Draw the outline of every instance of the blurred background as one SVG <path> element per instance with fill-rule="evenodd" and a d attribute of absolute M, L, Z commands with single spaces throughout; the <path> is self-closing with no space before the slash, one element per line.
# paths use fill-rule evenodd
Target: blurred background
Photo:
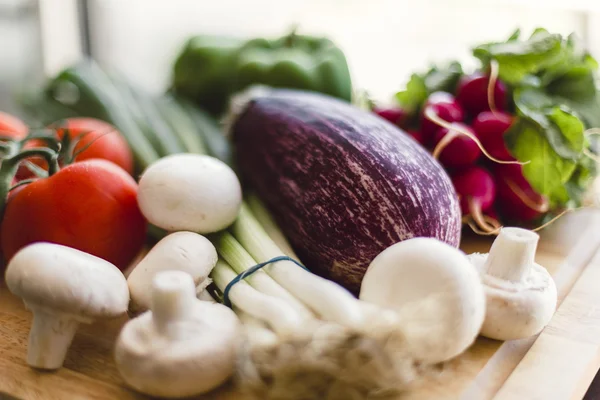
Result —
<path fill-rule="evenodd" d="M 548 1 L 506 0 L 431 0 L 425 1 L 381 0 L 78 0 L 0 0 L 0 109 L 14 111 L 13 95 L 26 85 L 54 74 L 88 53 L 105 66 L 115 67 L 134 82 L 154 92 L 162 92 L 168 84 L 173 59 L 191 34 L 206 33 L 224 34 L 245 37 L 283 35 L 296 23 L 300 32 L 327 35 L 345 51 L 357 87 L 367 90 L 375 100 L 387 101 L 405 82 L 413 71 L 425 69 L 429 62 L 442 62 L 458 56 L 468 65 L 474 59 L 468 57 L 471 45 L 490 40 L 502 40 L 518 28 L 527 33 L 541 25 L 551 31 L 566 34 L 576 32 L 595 56 L 600 58 L 600 3 L 595 0 Z"/>

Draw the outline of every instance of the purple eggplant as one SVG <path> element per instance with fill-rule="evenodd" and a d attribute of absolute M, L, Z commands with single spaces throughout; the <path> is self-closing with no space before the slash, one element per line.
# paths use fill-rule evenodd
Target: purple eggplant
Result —
<path fill-rule="evenodd" d="M 267 205 L 304 264 L 315 273 L 339 283 L 354 293 L 358 292 L 363 275 L 373 258 L 390 245 L 414 237 L 433 237 L 454 246 L 460 244 L 461 216 L 457 196 L 450 179 L 438 162 L 406 133 L 385 120 L 336 99 L 319 94 L 294 90 L 272 89 L 250 97 L 232 118 L 231 133 L 236 150 L 236 160 L 242 177 Z"/>

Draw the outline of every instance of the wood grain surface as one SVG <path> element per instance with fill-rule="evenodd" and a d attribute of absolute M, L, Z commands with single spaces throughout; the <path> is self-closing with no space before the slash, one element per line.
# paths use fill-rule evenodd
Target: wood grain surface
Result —
<path fill-rule="evenodd" d="M 505 343 L 481 338 L 464 354 L 447 365 L 440 374 L 424 382 L 405 398 L 410 399 L 468 399 L 478 400 L 493 399 L 581 399 L 589 386 L 600 366 L 600 292 L 597 288 L 600 281 L 600 255 L 596 255 L 600 244 L 600 235 L 594 215 L 585 226 L 568 233 L 579 237 L 569 249 L 559 245 L 551 234 L 542 238 L 536 260 L 550 271 L 556 279 L 560 294 L 560 305 L 551 323 L 538 337 Z M 81 326 L 69 351 L 63 368 L 55 372 L 39 372 L 28 367 L 25 362 L 27 340 L 31 317 L 20 300 L 9 293 L 4 284 L 0 281 L 0 399 L 5 394 L 18 399 L 143 399 L 147 398 L 127 389 L 119 376 L 113 361 L 114 340 L 126 318 Z M 468 236 L 464 238 L 462 247 L 465 252 L 487 252 L 492 239 Z M 212 400 L 244 399 L 229 385 L 201 399 Z"/>

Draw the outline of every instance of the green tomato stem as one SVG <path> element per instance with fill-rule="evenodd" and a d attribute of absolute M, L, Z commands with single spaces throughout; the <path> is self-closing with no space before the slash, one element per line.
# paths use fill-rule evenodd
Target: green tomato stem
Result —
<path fill-rule="evenodd" d="M 23 141 L 11 143 L 8 153 L 2 160 L 0 167 L 0 220 L 3 218 L 9 193 L 12 187 L 12 182 L 17 172 L 19 164 L 21 161 L 34 156 L 39 156 L 45 159 L 48 165 L 48 173 L 50 177 L 59 170 L 58 159 L 58 153 L 52 149 L 46 148 L 34 148 L 22 151 Z"/>

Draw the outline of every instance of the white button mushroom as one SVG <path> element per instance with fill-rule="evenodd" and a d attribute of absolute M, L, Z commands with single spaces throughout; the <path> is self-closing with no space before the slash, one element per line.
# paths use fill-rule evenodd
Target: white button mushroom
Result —
<path fill-rule="evenodd" d="M 153 281 L 151 310 L 128 322 L 122 330 L 116 344 L 115 357 L 118 369 L 126 383 L 139 392 L 154 396 L 170 398 L 185 397 L 205 393 L 223 384 L 232 374 L 235 367 L 237 344 L 241 334 L 241 326 L 234 312 L 221 304 L 214 304 L 197 300 L 193 281 L 190 275 L 181 271 L 164 271 L 158 273 Z"/>
<path fill-rule="evenodd" d="M 180 270 L 190 274 L 199 293 L 211 282 L 209 276 L 217 261 L 218 257 L 216 249 L 208 239 L 196 233 L 183 231 L 173 233 L 168 235 L 158 242 L 136 266 L 130 274 L 127 280 L 131 296 L 130 311 L 136 313 L 148 310 L 151 304 L 152 282 L 157 273 L 164 270 Z"/>
<path fill-rule="evenodd" d="M 485 316 L 485 300 L 483 288 L 478 274 L 463 252 L 438 240 L 427 238 L 414 238 L 392 245 L 377 256 L 368 268 L 361 285 L 360 299 L 395 311 L 405 334 L 411 350 L 417 359 L 427 363 L 436 363 L 448 360 L 462 353 L 472 344 L 478 335 Z"/>
<path fill-rule="evenodd" d="M 26 307 L 33 312 L 33 321 L 29 338 L 27 362 L 32 367 L 43 369 L 57 369 L 61 367 L 79 323 L 90 323 L 96 319 L 118 317 L 126 312 L 129 300 L 129 294 L 126 279 L 118 268 L 102 259 L 69 247 L 48 243 L 35 243 L 20 250 L 9 263 L 6 272 L 6 282 L 10 291 L 23 299 Z"/>
<path fill-rule="evenodd" d="M 224 163 L 213 157 L 195 154 L 175 154 L 163 158 L 150 165 L 144 172 L 139 183 L 138 202 L 143 215 L 153 224 L 168 231 L 191 231 L 203 234 L 219 231 L 230 225 L 237 217 L 242 201 L 241 185 L 234 171 Z"/>
<path fill-rule="evenodd" d="M 539 235 L 532 231 L 519 228 L 506 227 L 502 229 L 492 245 L 489 254 L 473 254 L 469 256 L 470 260 L 479 270 L 484 284 L 487 300 L 486 318 L 481 331 L 481 335 L 498 340 L 510 340 L 528 337 L 539 333 L 548 323 L 555 312 L 557 301 L 557 289 L 554 281 L 546 269 L 534 262 Z"/>

